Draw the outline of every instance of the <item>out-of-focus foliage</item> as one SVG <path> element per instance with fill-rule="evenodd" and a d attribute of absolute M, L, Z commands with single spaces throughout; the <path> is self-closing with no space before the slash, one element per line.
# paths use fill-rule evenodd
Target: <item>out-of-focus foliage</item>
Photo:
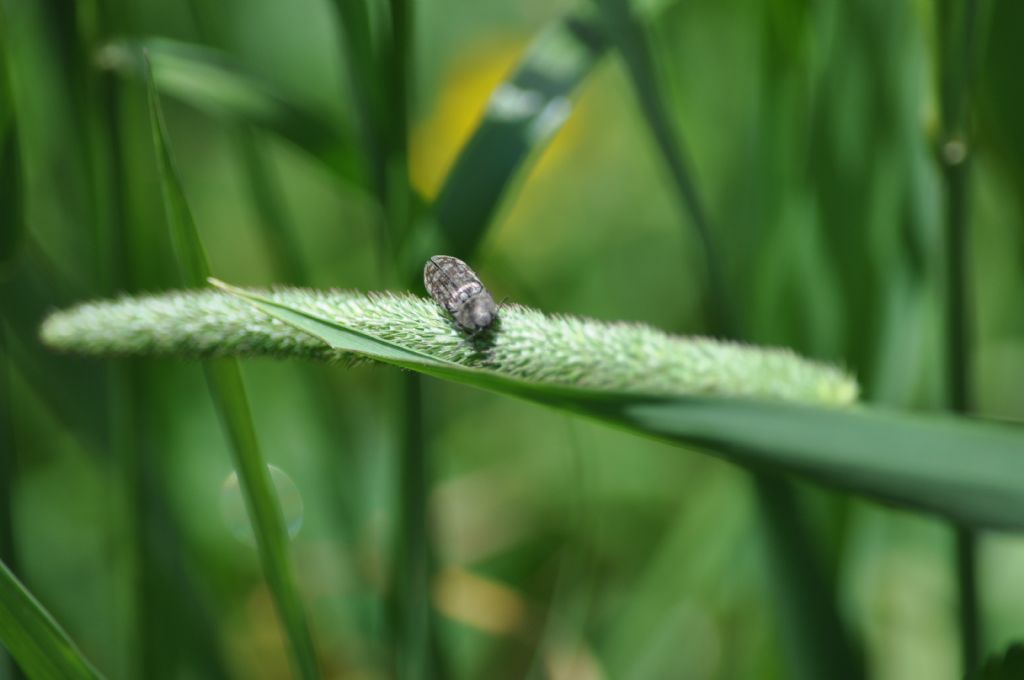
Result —
<path fill-rule="evenodd" d="M 1024 676 L 1024 645 L 1018 643 L 1011 645 L 1002 655 L 995 655 L 987 660 L 979 672 L 971 676 L 972 680 L 1010 680 Z"/>
<path fill-rule="evenodd" d="M 179 285 L 165 219 L 142 82 L 107 68 L 110 47 L 166 39 L 229 69 L 244 94 L 285 98 L 269 117 L 195 106 L 181 91 L 164 91 L 168 130 L 190 206 L 215 276 L 244 285 L 300 284 L 351 289 L 406 288 L 416 250 L 432 242 L 430 204 L 502 80 L 542 34 L 571 13 L 595 16 L 589 4 L 430 1 L 411 3 L 409 52 L 390 62 L 385 49 L 362 53 L 336 4 L 320 0 L 223 2 L 0 0 L 0 377 L 0 556 L 106 677 L 290 677 L 282 631 L 255 552 L 220 515 L 222 487 L 234 466 L 197 365 L 165 360 L 86 361 L 48 352 L 37 340 L 39 322 L 51 311 L 85 299 L 165 290 Z M 394 671 L 396 542 L 405 523 L 395 485 L 411 438 L 422 445 L 429 466 L 425 501 L 435 524 L 431 592 L 437 645 L 449 677 L 704 678 L 795 677 L 783 643 L 792 630 L 763 550 L 766 535 L 748 476 L 728 463 L 503 397 L 427 380 L 418 401 L 396 370 L 253 360 L 242 366 L 261 449 L 302 494 L 302 528 L 290 543 L 298 592 L 308 609 L 320 663 L 327 677 L 389 677 Z M 945 402 L 943 185 L 936 6 L 930 1 L 658 0 L 634 5 L 640 36 L 649 41 L 653 83 L 705 207 L 741 338 L 839 364 L 857 374 L 868 400 L 905 409 L 932 409 Z M 554 112 L 567 117 L 549 145 L 526 150 L 474 241 L 471 263 L 495 294 L 551 312 L 640 321 L 677 333 L 709 333 L 704 255 L 633 87 L 634 71 L 609 47 Z M 976 407 L 982 416 L 1024 420 L 1024 308 L 1018 303 L 1024 272 L 1024 153 L 1018 36 L 1024 34 L 1024 13 L 1013 0 L 979 3 L 968 121 L 972 366 Z M 801 485 L 793 505 L 809 519 L 825 575 L 872 679 L 961 678 L 951 532 L 944 522 Z M 1004 650 L 1024 629 L 1024 542 L 1011 534 L 984 534 L 980 554 L 986 652 Z M 407 100 L 408 144 L 388 134 L 403 125 L 401 112 L 368 128 L 359 83 L 377 107 Z M 365 6 L 373 45 L 400 41 L 385 5 Z M 330 126 L 291 126 L 310 110 Z M 224 80 L 187 73 L 225 97 Z M 462 175 L 483 182 L 496 167 L 483 165 Z M 405 68 L 409 90 L 393 85 Z"/>

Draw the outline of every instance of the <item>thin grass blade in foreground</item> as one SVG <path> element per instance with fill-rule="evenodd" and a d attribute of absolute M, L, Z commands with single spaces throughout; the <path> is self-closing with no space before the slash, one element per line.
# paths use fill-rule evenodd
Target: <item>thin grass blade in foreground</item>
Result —
<path fill-rule="evenodd" d="M 249 303 L 215 292 L 195 292 L 88 304 L 52 315 L 41 330 L 43 340 L 53 348 L 98 355 L 151 355 L 201 358 L 223 356 L 277 356 L 328 361 L 367 358 L 583 414 L 640 434 L 707 449 L 742 465 L 800 474 L 808 479 L 903 507 L 932 512 L 978 526 L 1022 529 L 1024 520 L 1024 428 L 948 416 L 922 416 L 858 407 L 838 408 L 856 397 L 856 385 L 841 371 L 801 359 L 791 353 L 698 339 L 674 338 L 645 327 L 548 317 L 523 307 L 504 307 L 498 328 L 470 344 L 431 301 L 407 296 L 290 290 L 263 293 L 231 289 Z"/>
<path fill-rule="evenodd" d="M 70 680 L 83 679 L 95 680 L 103 677 L 84 657 L 73 642 L 52 617 L 19 581 L 4 563 L 0 562 L 0 641 L 17 661 L 21 669 L 31 678 L 58 678 Z"/>
<path fill-rule="evenodd" d="M 240 483 L 259 552 L 262 566 L 290 646 L 291 658 L 299 676 L 307 680 L 319 678 L 320 674 L 309 624 L 293 578 L 288 553 L 288 543 L 281 509 L 271 485 L 267 467 L 259 448 L 239 367 L 235 359 L 221 359 L 204 364 L 208 386 L 232 445 Z M 147 68 L 146 79 L 153 135 L 168 221 L 180 268 L 186 281 L 194 284 L 209 275 L 205 252 L 186 200 L 169 146 L 162 111 L 151 72 Z"/>

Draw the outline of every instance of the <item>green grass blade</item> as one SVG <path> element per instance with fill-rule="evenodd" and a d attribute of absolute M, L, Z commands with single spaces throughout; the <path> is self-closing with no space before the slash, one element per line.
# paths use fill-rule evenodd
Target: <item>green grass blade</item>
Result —
<path fill-rule="evenodd" d="M 8 329 L 5 323 L 0 323 L 0 562 L 11 565 L 12 569 L 17 569 L 13 507 L 15 480 L 18 474 L 16 441 L 14 432 L 13 405 L 10 380 L 12 365 L 8 351 Z M 8 667 L 14 668 L 13 661 L 4 650 L 0 650 L 0 676 L 8 677 L 5 673 Z M 13 669 L 8 675 L 13 676 Z"/>
<path fill-rule="evenodd" d="M 593 20 L 585 16 L 569 16 L 543 31 L 530 47 L 515 72 L 494 91 L 484 119 L 460 153 L 433 206 L 446 252 L 466 259 L 473 253 L 490 223 L 504 193 L 526 159 L 550 140 L 571 113 L 570 95 L 588 75 L 608 47 L 603 33 Z"/>
<path fill-rule="evenodd" d="M 207 257 L 188 205 L 175 160 L 168 145 L 168 135 L 154 80 L 151 74 L 147 72 L 146 81 L 153 141 L 161 180 L 161 189 L 175 253 L 183 281 L 188 285 L 194 285 L 210 276 Z"/>
<path fill-rule="evenodd" d="M 384 175 L 383 107 L 381 85 L 377 77 L 380 71 L 373 41 L 374 31 L 368 9 L 368 3 L 361 1 L 334 0 L 340 31 L 344 37 L 346 62 L 351 83 L 352 95 L 359 117 L 359 127 L 363 150 L 369 162 L 370 185 L 379 195 L 385 183 Z"/>
<path fill-rule="evenodd" d="M 78 679 L 97 679 L 103 677 L 84 657 L 73 642 L 44 608 L 20 582 L 4 563 L 0 562 L 0 642 L 11 654 L 25 673 L 31 678 L 45 679 L 56 678 L 71 680 Z"/>
<path fill-rule="evenodd" d="M 772 596 L 780 626 L 779 635 L 786 653 L 789 677 L 812 679 L 828 677 L 837 680 L 852 680 L 865 677 L 863 665 L 837 612 L 834 585 L 831 581 L 809 521 L 800 504 L 801 490 L 795 485 L 777 475 L 760 470 L 752 479 L 757 494 L 758 510 L 764 543 L 767 549 Z"/>
<path fill-rule="evenodd" d="M 310 278 L 297 237 L 298 231 L 287 215 L 287 208 L 276 175 L 263 146 L 264 141 L 248 127 L 243 126 L 236 130 L 235 139 L 240 164 L 246 177 L 248 188 L 258 216 L 258 224 L 280 282 L 308 283 Z"/>
<path fill-rule="evenodd" d="M 291 142 L 323 162 L 346 180 L 360 186 L 365 183 L 364 171 L 349 132 L 325 114 L 299 102 L 267 81 L 247 71 L 224 54 L 210 48 L 164 39 L 153 38 L 144 40 L 112 42 L 101 49 L 98 60 L 101 65 L 125 75 L 141 79 L 145 77 L 143 51 L 148 54 L 157 87 L 162 94 L 181 100 L 213 116 L 266 129 Z"/>
<path fill-rule="evenodd" d="M 293 663 L 299 676 L 307 680 L 320 677 L 312 636 L 306 615 L 293 578 L 283 517 L 277 497 L 273 492 L 266 464 L 260 451 L 239 367 L 234 358 L 208 362 L 204 367 L 209 388 L 231 443 L 240 482 L 259 551 L 262 567 L 288 639 Z M 152 128 L 169 226 L 183 278 L 190 283 L 204 280 L 209 274 L 205 253 L 182 188 L 174 159 L 168 146 L 166 128 L 155 85 L 148 70 L 146 78 Z"/>
<path fill-rule="evenodd" d="M 941 0 L 937 4 L 937 17 L 941 84 L 940 88 L 942 139 L 939 156 L 943 161 L 943 172 L 946 191 L 945 239 L 946 263 L 945 291 L 946 321 L 945 346 L 948 383 L 948 406 L 956 413 L 970 413 L 974 400 L 970 359 L 975 355 L 971 333 L 974 326 L 970 277 L 968 273 L 970 233 L 969 214 L 969 175 L 973 135 L 966 115 L 973 83 L 976 45 L 978 38 L 978 2 Z M 960 628 L 964 670 L 968 672 L 978 665 L 982 652 L 982 614 L 979 594 L 977 536 L 968 528 L 957 527 L 956 565 L 960 606 Z M 962 153 L 950 155 L 950 148 L 962 148 Z"/>
<path fill-rule="evenodd" d="M 788 486 L 785 480 L 757 474 L 754 479 L 776 577 L 775 591 L 797 593 L 792 586 L 796 574 L 802 577 L 797 598 L 783 596 L 781 604 L 786 625 L 782 635 L 789 641 L 791 673 L 800 678 L 832 677 L 859 678 L 863 674 L 835 606 L 835 589 L 821 570 L 816 568 L 820 561 L 815 553 L 813 535 L 796 505 L 785 502 L 798 491 Z M 733 338 L 743 337 L 726 276 L 719 236 L 715 231 L 688 161 L 683 141 L 671 118 L 658 78 L 654 54 L 648 32 L 635 15 L 631 0 L 597 0 L 607 30 L 626 66 L 641 110 L 667 168 L 682 210 L 688 215 L 703 252 L 707 288 L 705 314 L 711 334 Z"/>
<path fill-rule="evenodd" d="M 356 353 L 433 376 L 527 399 L 586 415 L 643 435 L 706 449 L 745 466 L 798 474 L 812 481 L 902 507 L 931 512 L 977 526 L 1024 529 L 1024 430 L 1018 427 L 950 417 L 913 415 L 861 408 L 825 408 L 781 402 L 690 396 L 658 396 L 593 390 L 528 381 L 490 370 L 473 368 L 431 357 L 424 361 L 417 352 L 395 343 L 376 340 L 307 310 L 300 310 L 249 291 L 228 289 L 274 317 L 319 338 L 335 349 Z"/>
<path fill-rule="evenodd" d="M 632 81 L 639 105 L 669 172 L 682 208 L 689 216 L 702 248 L 707 272 L 708 302 L 706 307 L 710 332 L 727 337 L 738 337 L 735 315 L 724 277 L 720 249 L 687 159 L 683 143 L 671 119 L 658 82 L 653 53 L 645 28 L 634 14 L 628 0 L 596 0 L 596 4 L 600 7 L 604 26 L 622 58 Z"/>
<path fill-rule="evenodd" d="M 7 265 L 16 255 L 24 235 L 24 206 L 22 186 L 22 167 L 14 109 L 8 90 L 3 51 L 3 34 L 0 30 L 0 266 Z"/>

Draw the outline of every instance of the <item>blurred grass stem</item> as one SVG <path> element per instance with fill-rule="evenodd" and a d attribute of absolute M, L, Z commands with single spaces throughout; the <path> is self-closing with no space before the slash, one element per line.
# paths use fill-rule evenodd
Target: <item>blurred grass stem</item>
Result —
<path fill-rule="evenodd" d="M 968 108 L 977 29 L 977 4 L 975 0 L 938 0 L 940 85 L 942 128 L 939 153 L 946 189 L 946 319 L 948 406 L 955 413 L 966 414 L 972 410 L 971 377 L 971 328 L 973 316 L 970 306 L 970 250 L 968 200 L 971 151 L 968 130 Z M 956 566 L 960 613 L 960 629 L 964 671 L 970 673 L 979 665 L 983 635 L 979 598 L 977 536 L 973 530 L 961 526 L 956 529 Z"/>
<path fill-rule="evenodd" d="M 404 415 L 399 481 L 397 545 L 394 552 L 395 635 L 398 677 L 402 679 L 444 677 L 442 651 L 438 641 L 431 595 L 435 572 L 432 525 L 428 501 L 432 482 L 429 439 L 425 428 L 422 376 L 407 372 L 400 377 Z M 395 249 L 391 254 L 398 276 L 406 287 L 414 288 L 420 285 L 421 270 L 416 262 L 409 271 L 404 271 L 398 257 L 411 230 L 413 197 L 409 176 L 408 153 L 409 100 L 412 84 L 411 56 L 413 52 L 413 4 L 408 0 L 390 0 L 390 40 L 384 52 L 385 80 L 388 84 L 386 114 L 387 125 L 384 151 L 385 185 L 381 200 Z"/>
<path fill-rule="evenodd" d="M 401 385 L 404 401 L 403 435 L 399 490 L 400 494 L 397 543 L 395 551 L 394 608 L 396 677 L 405 679 L 443 677 L 436 628 L 433 624 L 432 585 L 435 569 L 432 547 L 432 524 L 430 520 L 428 500 L 431 478 L 424 421 L 422 375 L 409 372 L 402 375 Z"/>
<path fill-rule="evenodd" d="M 11 371 L 11 363 L 7 349 L 7 332 L 6 324 L 0 322 L 0 562 L 6 563 L 14 574 L 18 572 L 18 564 L 15 551 L 13 518 L 12 513 L 12 489 L 17 466 L 15 443 L 13 428 L 13 406 L 10 377 Z M 19 678 L 23 677 L 6 650 L 0 649 L 0 677 L 6 673 L 12 678 Z"/>
<path fill-rule="evenodd" d="M 795 486 L 775 473 L 753 472 L 760 514 L 765 523 L 770 560 L 774 566 L 774 590 L 793 594 L 798 590 L 800 597 L 784 597 L 781 604 L 794 677 L 809 678 L 827 677 L 859 678 L 862 674 L 835 606 L 835 588 L 826 576 L 815 553 L 815 542 L 800 509 L 793 500 L 799 492 Z M 646 28 L 639 22 L 627 0 L 596 0 L 604 16 L 605 26 L 624 61 L 643 114 L 669 172 L 682 208 L 689 216 L 704 256 L 707 288 L 706 320 L 712 335 L 735 339 L 742 336 L 724 274 L 724 265 L 711 222 L 686 157 L 684 145 L 670 117 L 657 76 L 656 64 Z M 789 578 L 794 574 L 802 574 L 800 588 L 793 587 Z"/>
<path fill-rule="evenodd" d="M 414 9 L 409 0 L 388 0 L 386 21 L 374 34 L 366 2 L 335 1 L 346 45 L 346 59 L 362 125 L 371 175 L 371 186 L 385 219 L 378 243 L 378 253 L 386 279 L 395 278 L 400 286 L 410 287 L 418 283 L 419 271 L 404 271 L 398 260 L 413 219 L 413 197 L 408 168 L 408 136 L 409 98 L 411 91 Z M 432 642 L 430 587 L 432 580 L 430 527 L 426 503 L 430 486 L 427 459 L 427 444 L 424 440 L 420 377 L 409 374 L 400 377 L 401 409 L 404 413 L 397 494 L 398 522 L 393 560 L 393 612 L 391 624 L 398 677 L 431 677 L 438 662 L 440 650 Z"/>

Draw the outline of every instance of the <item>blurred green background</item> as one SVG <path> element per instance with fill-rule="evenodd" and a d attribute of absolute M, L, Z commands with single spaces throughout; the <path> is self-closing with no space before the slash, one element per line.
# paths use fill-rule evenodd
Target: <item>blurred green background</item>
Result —
<path fill-rule="evenodd" d="M 291 677 L 285 643 L 243 519 L 230 511 L 232 462 L 198 365 L 167 361 L 78 359 L 51 354 L 35 338 L 46 312 L 86 299 L 179 286 L 162 205 L 143 86 L 133 69 L 111 59 L 112 45 L 157 37 L 206 46 L 292 103 L 338 125 L 349 141 L 318 157 L 269 127 L 163 93 L 171 141 L 214 275 L 238 285 L 294 284 L 371 290 L 411 286 L 393 227 L 417 224 L 419 199 L 432 200 L 497 88 L 542 29 L 588 6 L 565 2 L 472 3 L 436 0 L 413 3 L 407 158 L 413 217 L 403 218 L 349 167 L 367 166 L 357 80 L 386 82 L 387 73 L 359 70 L 341 7 L 325 0 L 192 2 L 104 0 L 1 0 L 0 11 L 0 284 L 3 328 L 0 554 L 108 678 Z M 1024 249 L 1024 87 L 1020 78 L 1024 6 L 1012 0 L 981 1 L 636 0 L 656 71 L 653 83 L 679 136 L 711 224 L 739 338 L 842 364 L 858 375 L 867 400 L 905 409 L 943 409 L 949 390 L 945 302 L 949 181 L 943 166 L 967 167 L 968 358 L 976 413 L 1024 420 L 1024 307 L 1020 303 Z M 767 563 L 761 514 L 747 473 L 712 457 L 644 440 L 532 405 L 435 381 L 423 381 L 422 413 L 437 564 L 432 594 L 446 675 L 463 678 L 798 678 L 785 650 L 784 597 Z M 516 174 L 470 262 L 494 294 L 551 312 L 644 322 L 677 333 L 710 333 L 705 256 L 619 54 L 609 51 L 576 90 L 566 126 Z M 390 677 L 389 613 L 403 408 L 398 371 L 253 361 L 242 364 L 263 452 L 295 487 L 282 497 L 287 519 L 301 526 L 291 543 L 294 567 L 327 678 Z M 940 521 L 800 485 L 798 501 L 808 516 L 843 619 L 864 655 L 867 678 L 962 678 L 953 531 Z M 987 532 L 977 552 L 985 652 L 1024 636 L 1024 540 Z M 949 130 L 942 98 L 949 74 L 966 82 L 962 129 Z M 944 19 L 959 36 L 974 11 L 967 48 L 947 49 Z M 366 3 L 378 29 L 385 3 Z M 957 161 L 965 138 L 970 160 Z"/>

